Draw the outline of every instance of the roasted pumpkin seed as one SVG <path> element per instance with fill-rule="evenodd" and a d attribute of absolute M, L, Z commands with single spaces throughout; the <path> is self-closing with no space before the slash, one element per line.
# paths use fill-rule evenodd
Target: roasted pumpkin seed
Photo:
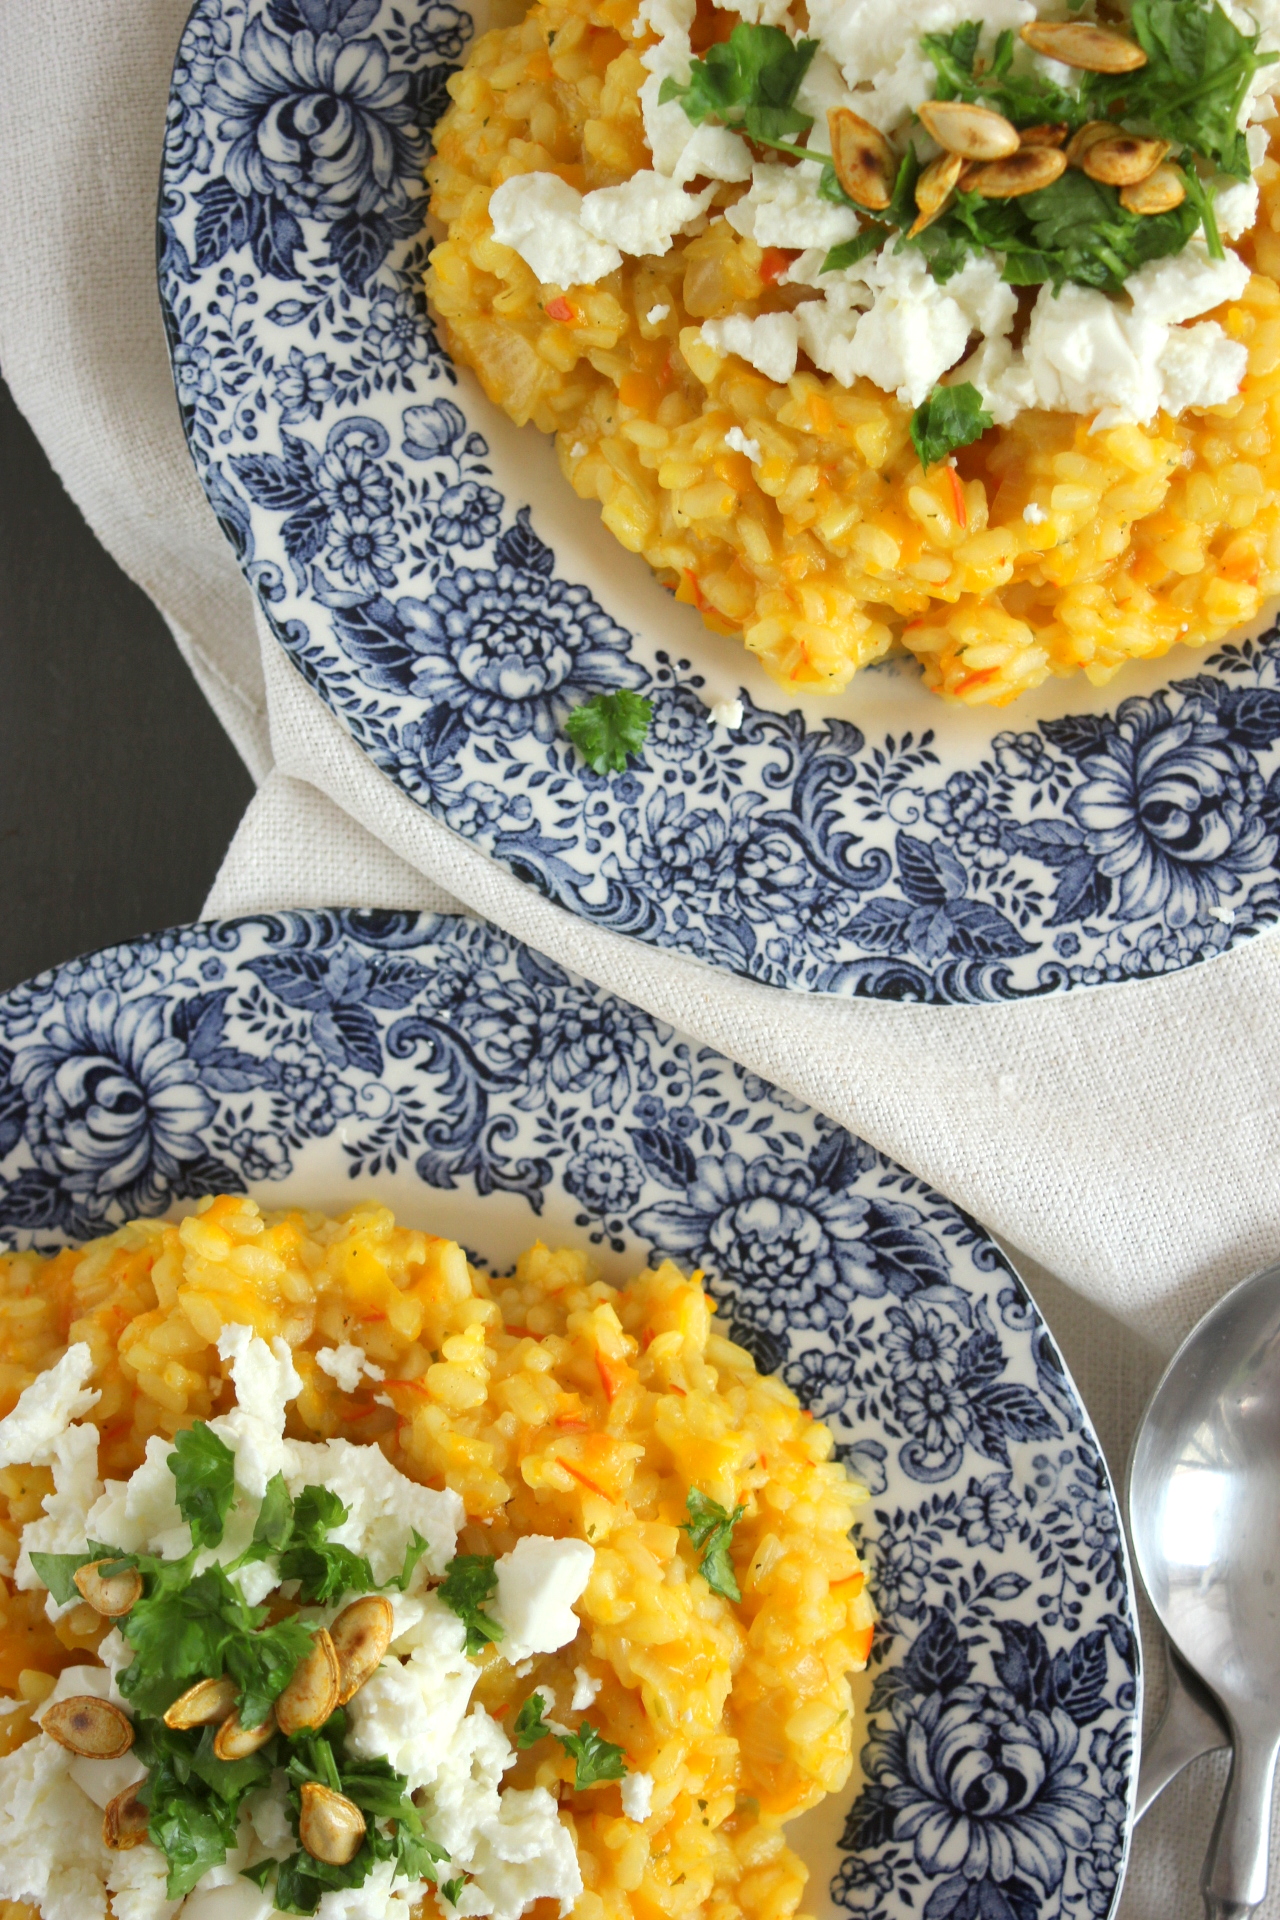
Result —
<path fill-rule="evenodd" d="M 831 141 L 833 166 L 840 186 L 856 203 L 872 210 L 881 210 L 889 205 L 897 166 L 896 156 L 883 134 L 850 108 L 840 107 L 828 111 L 828 128 Z"/>
<path fill-rule="evenodd" d="M 135 1568 L 105 1579 L 98 1570 L 103 1566 L 112 1564 L 110 1558 L 86 1564 L 77 1569 L 73 1576 L 74 1583 L 82 1597 L 98 1615 L 108 1618 L 118 1618 L 129 1612 L 142 1595 L 143 1587 L 141 1575 Z"/>
<path fill-rule="evenodd" d="M 199 1681 L 175 1700 L 162 1717 L 169 1728 L 182 1729 L 224 1722 L 233 1709 L 239 1690 L 235 1682 L 228 1676 Z"/>
<path fill-rule="evenodd" d="M 278 1729 L 274 1709 L 258 1727 L 247 1729 L 242 1726 L 237 1709 L 223 1720 L 214 1739 L 213 1750 L 215 1757 L 226 1762 L 247 1758 L 267 1744 Z"/>
<path fill-rule="evenodd" d="M 1019 133 L 1004 116 L 986 107 L 959 101 L 925 101 L 918 107 L 918 116 L 930 134 L 947 152 L 969 159 L 988 161 L 1000 158 L 1017 150 L 1019 145 Z"/>
<path fill-rule="evenodd" d="M 1065 150 L 1068 164 L 1075 167 L 1083 167 L 1084 158 L 1092 146 L 1115 135 L 1117 131 L 1114 121 L 1088 121 L 1073 135 Z"/>
<path fill-rule="evenodd" d="M 1021 129 L 1019 133 L 1019 143 L 1021 147 L 1040 147 L 1059 148 L 1064 145 L 1069 131 L 1067 123 L 1042 123 L 1037 125 Z"/>
<path fill-rule="evenodd" d="M 149 1810 L 138 1797 L 142 1778 L 124 1789 L 109 1802 L 104 1812 L 102 1834 L 104 1845 L 113 1850 L 127 1850 L 139 1845 L 148 1838 Z"/>
<path fill-rule="evenodd" d="M 982 168 L 973 179 L 970 190 L 988 198 L 1013 198 L 1036 191 L 1052 183 L 1066 170 L 1066 157 L 1061 151 L 1053 148 L 1026 148 Z"/>
<path fill-rule="evenodd" d="M 366 1829 L 365 1816 L 351 1800 L 318 1783 L 306 1782 L 301 1786 L 298 1834 L 301 1845 L 313 1858 L 334 1866 L 344 1866 L 352 1860 L 362 1844 Z"/>
<path fill-rule="evenodd" d="M 78 1756 L 99 1759 L 115 1759 L 129 1751 L 133 1744 L 135 1730 L 127 1715 L 115 1704 L 96 1695 L 68 1696 L 49 1707 L 41 1716 L 40 1725 L 57 1743 Z"/>
<path fill-rule="evenodd" d="M 280 1729 L 288 1738 L 301 1731 L 318 1728 L 328 1719 L 338 1704 L 339 1672 L 337 1656 L 329 1632 L 321 1627 L 314 1635 L 310 1652 L 300 1661 L 290 1681 L 275 1702 L 275 1714 Z"/>
<path fill-rule="evenodd" d="M 1171 164 L 1162 164 L 1142 181 L 1121 189 L 1119 196 L 1121 205 L 1131 213 L 1139 215 L 1153 215 L 1170 211 L 1182 203 L 1186 197 L 1186 185 L 1180 170 Z"/>
<path fill-rule="evenodd" d="M 390 1601 L 383 1595 L 368 1595 L 351 1603 L 332 1623 L 329 1632 L 337 1656 L 339 1680 L 338 1705 L 344 1706 L 378 1667 L 390 1643 L 394 1626 L 394 1611 Z"/>
<path fill-rule="evenodd" d="M 1147 178 L 1164 159 L 1169 150 L 1169 142 L 1122 131 L 1093 143 L 1083 156 L 1082 169 L 1088 176 L 1102 183 L 1118 187 L 1135 185 Z"/>
<path fill-rule="evenodd" d="M 945 210 L 952 198 L 958 181 L 966 163 L 961 155 L 948 153 L 937 157 L 920 174 L 916 188 L 916 201 L 918 216 L 908 231 L 912 237 L 922 231 Z"/>
<path fill-rule="evenodd" d="M 1021 39 L 1036 51 L 1074 69 L 1109 74 L 1118 74 L 1137 70 L 1147 63 L 1147 55 L 1134 42 L 1106 28 L 1082 21 L 1054 22 L 1035 20 L 1020 28 Z"/>

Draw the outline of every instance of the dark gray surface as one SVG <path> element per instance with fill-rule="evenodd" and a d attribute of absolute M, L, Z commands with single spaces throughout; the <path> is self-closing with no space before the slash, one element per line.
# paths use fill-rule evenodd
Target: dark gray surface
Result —
<path fill-rule="evenodd" d="M 0 383 L 0 901 L 0 989 L 78 953 L 195 917 L 253 789 L 249 775 L 205 702 L 154 606 L 103 551 L 51 469 L 5 387 Z"/>

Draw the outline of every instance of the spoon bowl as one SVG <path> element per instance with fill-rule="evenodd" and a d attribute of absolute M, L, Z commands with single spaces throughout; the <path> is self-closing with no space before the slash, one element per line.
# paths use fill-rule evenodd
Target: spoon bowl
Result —
<path fill-rule="evenodd" d="M 1130 1471 L 1129 1512 L 1135 1558 L 1153 1607 L 1179 1656 L 1212 1691 L 1229 1725 L 1234 1759 L 1201 1883 L 1208 1920 L 1241 1920 L 1266 1894 L 1272 1789 L 1280 1740 L 1280 1269 L 1279 1265 L 1239 1284 L 1206 1315 L 1183 1343 L 1156 1389 L 1136 1438 Z"/>

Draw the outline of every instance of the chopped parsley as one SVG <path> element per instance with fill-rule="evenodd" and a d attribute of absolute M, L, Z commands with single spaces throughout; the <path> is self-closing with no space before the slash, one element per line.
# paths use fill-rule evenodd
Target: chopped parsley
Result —
<path fill-rule="evenodd" d="M 218 1546 L 223 1537 L 226 1518 L 235 1494 L 235 1454 L 206 1422 L 200 1421 L 177 1434 L 167 1464 L 175 1479 L 177 1504 L 184 1520 L 190 1525 L 193 1544 L 198 1548 Z"/>
<path fill-rule="evenodd" d="M 599 774 L 625 771 L 628 755 L 638 755 L 644 746 L 652 716 L 651 700 L 628 689 L 621 689 L 614 693 L 599 695 L 572 710 L 564 720 L 564 731 L 591 767 Z"/>
<path fill-rule="evenodd" d="M 713 1591 L 730 1600 L 738 1601 L 742 1598 L 728 1551 L 734 1527 L 746 1509 L 740 1502 L 731 1513 L 696 1488 L 690 1487 L 687 1496 L 688 1521 L 682 1526 L 694 1547 L 701 1550 L 700 1571 Z"/>
<path fill-rule="evenodd" d="M 166 1893 L 170 1900 L 182 1899 L 210 1867 L 220 1865 L 237 1843 L 240 1806 L 247 1794 L 270 1781 L 272 1765 L 264 1750 L 241 1761 L 221 1763 L 213 1754 L 214 1728 L 171 1730 L 158 1719 L 137 1720 L 134 1751 L 150 1771 L 138 1794 L 149 1811 L 149 1837 L 169 1862 Z"/>
<path fill-rule="evenodd" d="M 440 1883 L 440 1890 L 449 1904 L 456 1906 L 460 1894 L 466 1883 L 467 1875 L 461 1875 L 456 1878 Z"/>
<path fill-rule="evenodd" d="M 369 1591 L 376 1585 L 368 1559 L 325 1537 L 329 1531 L 344 1524 L 350 1512 L 341 1499 L 328 1488 L 307 1485 L 294 1501 L 290 1535 L 278 1561 L 281 1580 L 298 1579 L 302 1601 L 313 1604 L 326 1604 L 347 1592 L 360 1593 Z"/>
<path fill-rule="evenodd" d="M 361 1846 L 351 1861 L 342 1867 L 321 1862 L 301 1849 L 280 1863 L 274 1893 L 275 1908 L 288 1913 L 313 1914 L 326 1891 L 359 1888 L 377 1861 L 394 1860 L 396 1873 L 410 1879 L 436 1880 L 438 1865 L 448 1860 L 448 1852 L 427 1837 L 420 1814 L 408 1792 L 408 1781 L 384 1758 L 366 1759 L 348 1758 L 345 1753 L 346 1715 L 339 1710 L 318 1734 L 304 1735 L 281 1745 L 295 1833 L 301 1808 L 301 1787 L 313 1781 L 349 1798 L 365 1815 L 369 1823 Z M 375 1823 L 388 1822 L 386 1829 Z"/>
<path fill-rule="evenodd" d="M 574 1788 L 580 1790 L 601 1783 L 622 1779 L 628 1771 L 623 1748 L 606 1741 L 587 1721 L 582 1721 L 576 1733 L 557 1735 L 565 1750 L 575 1761 Z"/>
<path fill-rule="evenodd" d="M 992 416 L 983 409 L 981 396 L 975 386 L 968 382 L 953 386 L 936 386 L 932 393 L 913 413 L 910 423 L 910 434 L 922 466 L 927 470 L 957 449 L 973 442 L 994 424 Z"/>
<path fill-rule="evenodd" d="M 120 1674 L 120 1688 L 141 1715 L 162 1715 L 182 1691 L 200 1679 L 229 1673 L 241 1689 L 239 1710 L 243 1725 L 258 1726 L 310 1647 L 311 1634 L 301 1620 L 291 1616 L 265 1628 L 267 1607 L 250 1607 L 222 1567 L 216 1564 L 176 1586 L 172 1569 L 190 1574 L 190 1561 L 158 1563 L 138 1558 L 147 1590 L 119 1626 L 137 1656 Z"/>
<path fill-rule="evenodd" d="M 737 22 L 727 41 L 712 45 L 704 57 L 691 62 L 689 82 L 681 83 L 670 75 L 664 80 L 658 97 L 661 104 L 678 99 L 694 126 L 714 116 L 724 125 L 742 130 L 753 140 L 772 142 L 809 129 L 813 119 L 793 106 L 795 95 L 819 44 L 809 38 L 795 43 L 781 28 Z"/>
<path fill-rule="evenodd" d="M 56 1554 L 33 1552 L 29 1556 L 34 1570 L 60 1607 L 81 1598 L 74 1581 L 74 1575 L 83 1566 L 103 1557 L 91 1549 L 79 1554 Z"/>
<path fill-rule="evenodd" d="M 512 1730 L 517 1748 L 522 1751 L 551 1734 L 551 1730 L 543 1718 L 547 1706 L 543 1694 L 536 1691 L 524 1701 L 515 1717 Z"/>
<path fill-rule="evenodd" d="M 1012 72 L 1017 42 L 1011 29 L 998 34 L 990 64 L 978 70 L 976 62 L 982 23 L 971 19 L 949 33 L 926 33 L 919 44 L 936 69 L 935 97 L 943 101 L 956 99 L 987 106 L 1021 127 L 1046 123 L 1065 123 L 1072 131 L 1089 117 L 1089 109 L 1078 93 L 1066 90 L 1038 72 Z"/>
<path fill-rule="evenodd" d="M 401 1573 L 386 1583 L 402 1592 L 406 1592 L 418 1563 L 428 1550 L 429 1543 L 414 1528 L 407 1546 Z"/>
<path fill-rule="evenodd" d="M 503 1636 L 503 1628 L 483 1611 L 484 1604 L 497 1590 L 496 1556 L 457 1555 L 448 1567 L 436 1594 L 464 1623 L 466 1630 L 466 1650 L 469 1655 L 480 1652 L 487 1643 L 499 1641 Z"/>

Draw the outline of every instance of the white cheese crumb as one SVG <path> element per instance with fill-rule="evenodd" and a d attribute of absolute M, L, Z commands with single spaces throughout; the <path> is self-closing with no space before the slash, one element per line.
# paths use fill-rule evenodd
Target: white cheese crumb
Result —
<path fill-rule="evenodd" d="M 708 707 L 708 715 L 713 724 L 721 726 L 732 731 L 741 726 L 744 715 L 743 702 L 737 698 L 717 700 Z"/>
<path fill-rule="evenodd" d="M 1044 508 L 1034 502 L 1030 502 L 1024 508 L 1022 517 L 1025 522 L 1032 525 L 1041 525 L 1047 521 L 1048 516 Z"/>
<path fill-rule="evenodd" d="M 883 0 L 809 0 L 808 27 L 830 57 L 839 64 L 850 87 L 866 82 L 882 86 L 906 55 L 916 54 L 922 31 L 947 32 L 974 16 L 970 0 L 908 0 L 904 5 L 886 5 Z M 984 50 L 989 49 L 997 33 L 1006 27 L 1015 30 L 1035 17 L 1036 8 L 1025 0 L 988 0 L 981 10 Z M 933 94 L 933 68 L 926 64 L 925 77 L 914 97 L 914 103 Z"/>
<path fill-rule="evenodd" d="M 761 449 L 758 440 L 747 437 L 742 428 L 735 424 L 728 429 L 725 436 L 725 443 L 728 448 L 741 453 L 753 464 L 758 464 L 761 459 Z"/>
<path fill-rule="evenodd" d="M 323 1348 L 317 1351 L 316 1360 L 320 1369 L 332 1378 L 345 1394 L 354 1394 L 363 1374 L 378 1382 L 385 1379 L 385 1370 L 369 1361 L 362 1348 L 352 1343 L 343 1343 L 333 1348 Z"/>
<path fill-rule="evenodd" d="M 661 256 L 668 252 L 675 236 L 706 210 L 715 189 L 712 185 L 696 195 L 687 194 L 678 183 L 652 170 L 641 171 L 619 186 L 595 190 L 582 199 L 580 217 L 584 230 L 594 238 L 608 243 L 630 256 Z"/>
<path fill-rule="evenodd" d="M 239 1878 L 233 1881 L 206 1888 L 202 1880 L 177 1911 L 181 1920 L 268 1920 L 275 1910 L 270 1892 L 257 1888 L 252 1882 Z M 393 1908 L 386 1908 L 387 1920 L 398 1920 Z M 343 1908 L 344 1916 L 352 1910 Z M 402 1890 L 407 1883 L 400 1881 Z"/>
<path fill-rule="evenodd" d="M 329 1533 L 329 1538 L 369 1558 L 376 1583 L 381 1586 L 400 1573 L 414 1529 L 429 1543 L 415 1573 L 415 1583 L 428 1573 L 441 1574 L 453 1556 L 465 1513 L 461 1498 L 451 1490 L 435 1490 L 411 1481 L 388 1462 L 379 1448 L 336 1439 L 323 1444 L 285 1442 L 285 1476 L 290 1494 L 296 1498 L 306 1484 L 324 1485 L 340 1497 L 349 1510 L 347 1520 Z"/>
<path fill-rule="evenodd" d="M 646 315 L 646 321 L 649 326 L 658 326 L 671 312 L 670 306 L 659 302 L 651 308 Z"/>
<path fill-rule="evenodd" d="M 576 442 L 570 450 L 570 457 L 575 460 L 585 457 L 588 449 L 585 443 Z M 389 1401 L 387 1396 L 378 1396 L 381 1404 L 394 1404 Z"/>
<path fill-rule="evenodd" d="M 737 354 L 778 385 L 786 384 L 795 370 L 799 339 L 796 315 L 787 313 L 771 313 L 752 317 L 740 314 L 704 321 L 700 336 L 713 350 L 722 354 Z"/>
<path fill-rule="evenodd" d="M 57 1444 L 68 1427 L 96 1404 L 101 1396 L 96 1390 L 83 1390 L 94 1369 L 89 1346 L 84 1341 L 71 1346 L 55 1366 L 42 1373 L 23 1391 L 12 1411 L 0 1423 L 0 1467 L 22 1464 L 47 1465 L 52 1462 Z"/>
<path fill-rule="evenodd" d="M 565 287 L 595 283 L 622 264 L 620 251 L 587 233 L 581 222 L 582 195 L 555 175 L 541 172 L 516 175 L 501 184 L 490 197 L 489 210 L 497 242 L 515 249 L 541 283 Z"/>
<path fill-rule="evenodd" d="M 408 1660 L 386 1659 L 348 1704 L 350 1751 L 362 1758 L 385 1756 L 392 1766 L 408 1776 L 410 1793 L 433 1783 L 445 1759 L 451 1742 L 466 1713 L 480 1669 L 465 1655 L 465 1629 L 460 1619 L 432 1594 L 423 1598 L 420 1622 L 406 1637 L 413 1644 Z"/>
<path fill-rule="evenodd" d="M 584 1666 L 579 1665 L 574 1668 L 574 1689 L 570 1704 L 572 1712 L 584 1711 L 592 1706 L 601 1689 L 602 1682 L 592 1676 Z"/>
<path fill-rule="evenodd" d="M 1190 407 L 1201 408 L 1220 405 L 1236 395 L 1247 367 L 1247 349 L 1243 343 L 1231 340 L 1216 322 L 1203 322 L 1196 326 L 1172 328 L 1159 359 L 1162 407 L 1175 416 Z"/>
<path fill-rule="evenodd" d="M 1136 314 L 1145 320 L 1171 324 L 1195 318 L 1225 302 L 1239 298 L 1249 281 L 1249 269 L 1237 254 L 1228 252 L 1221 262 L 1211 258 L 1204 243 L 1193 242 L 1175 255 L 1149 262 L 1124 282 Z"/>
<path fill-rule="evenodd" d="M 750 191 L 726 211 L 726 221 L 737 232 L 762 247 L 804 248 L 817 247 L 829 248 L 855 236 L 861 223 L 853 210 L 820 198 L 818 190 L 823 175 L 817 163 L 801 162 L 797 167 L 766 162 L 754 166 Z"/>
<path fill-rule="evenodd" d="M 16 1584 L 25 1591 L 44 1586 L 30 1561 L 31 1552 L 69 1553 L 81 1550 L 88 1535 L 87 1516 L 102 1494 L 103 1486 L 97 1472 L 99 1436 L 94 1425 L 78 1424 L 69 1426 L 54 1445 L 53 1460 L 54 1492 L 43 1497 L 44 1518 L 28 1523 L 22 1530 L 20 1551 L 16 1569 Z M 78 1602 L 78 1596 L 61 1608 L 50 1593 L 45 1603 L 48 1618 L 55 1619 Z"/>
<path fill-rule="evenodd" d="M 1268 156 L 1270 144 L 1269 130 L 1264 125 L 1252 125 L 1245 130 L 1246 147 L 1251 171 L 1256 171 Z M 1245 31 L 1253 31 L 1250 25 Z"/>
<path fill-rule="evenodd" d="M 635 1822 L 644 1822 L 650 1815 L 654 1783 L 652 1776 L 645 1772 L 628 1772 L 621 1782 L 621 1799 L 624 1816 Z"/>
<path fill-rule="evenodd" d="M 1256 180 L 1250 179 L 1246 181 L 1231 180 L 1214 194 L 1214 211 L 1221 238 L 1236 241 L 1255 224 L 1258 212 L 1259 190 Z"/>
<path fill-rule="evenodd" d="M 497 1590 L 489 1610 L 506 1632 L 501 1652 L 514 1664 L 532 1654 L 552 1652 L 574 1640 L 580 1623 L 571 1608 L 585 1590 L 594 1562 L 594 1551 L 585 1541 L 530 1535 L 521 1538 L 511 1551 L 496 1561 Z"/>
<path fill-rule="evenodd" d="M 285 1467 L 285 1445 L 283 1437 L 286 1404 L 302 1391 L 303 1381 L 293 1365 L 290 1346 L 278 1335 L 269 1346 L 246 1325 L 228 1324 L 219 1335 L 218 1356 L 229 1362 L 238 1402 L 233 1411 L 210 1422 L 211 1430 L 236 1452 L 236 1481 L 251 1497 L 261 1499 L 271 1478 Z M 120 1545 L 109 1535 L 94 1535 Z"/>

